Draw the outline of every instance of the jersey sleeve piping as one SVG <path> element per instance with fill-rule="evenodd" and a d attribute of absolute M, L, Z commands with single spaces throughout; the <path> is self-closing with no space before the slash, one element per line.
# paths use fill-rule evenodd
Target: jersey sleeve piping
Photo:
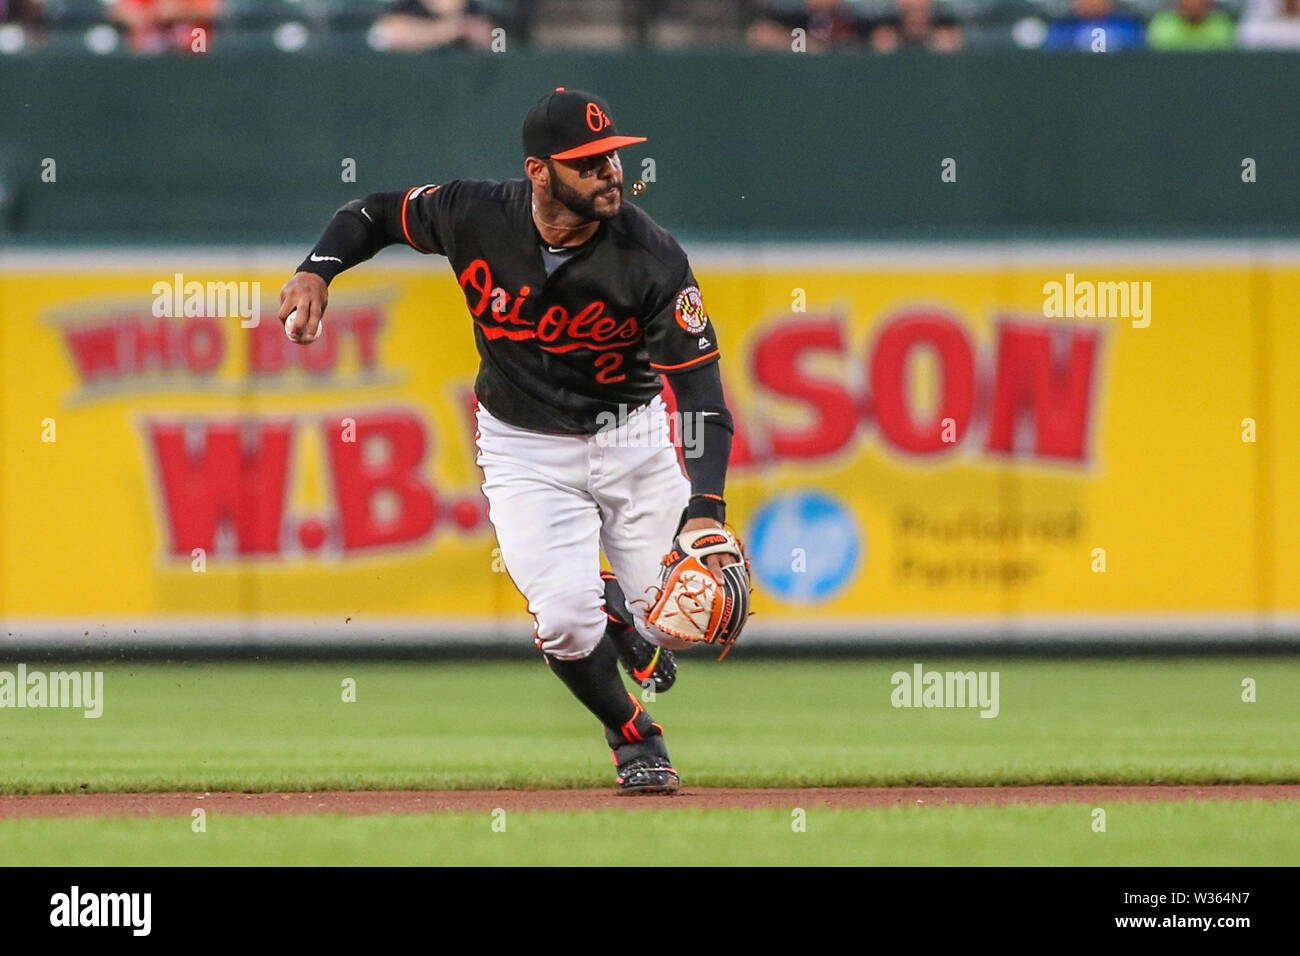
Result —
<path fill-rule="evenodd" d="M 433 254 L 434 250 L 424 248 L 413 241 L 410 234 L 407 222 L 407 212 L 409 204 L 413 197 L 422 190 L 431 187 L 435 191 L 441 187 L 431 184 L 415 187 L 408 191 L 403 201 L 401 216 L 402 229 L 408 245 L 420 252 L 427 254 Z"/>
<path fill-rule="evenodd" d="M 661 365 L 653 362 L 649 363 L 651 367 L 659 371 L 676 371 L 703 363 L 708 360 L 719 356 L 719 349 L 713 351 L 690 360 L 686 362 L 674 365 Z"/>

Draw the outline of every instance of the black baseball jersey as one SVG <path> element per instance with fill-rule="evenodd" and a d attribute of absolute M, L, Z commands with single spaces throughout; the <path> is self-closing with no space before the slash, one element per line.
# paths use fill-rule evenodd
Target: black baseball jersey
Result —
<path fill-rule="evenodd" d="M 676 241 L 641 209 L 624 199 L 617 217 L 602 222 L 594 235 L 548 274 L 531 209 L 532 184 L 523 179 L 503 181 L 459 180 L 411 188 L 400 202 L 401 229 L 406 241 L 418 251 L 446 255 L 463 290 L 473 323 L 481 363 L 474 389 L 480 402 L 496 417 L 521 428 L 553 433 L 592 434 L 598 430 L 598 414 L 642 406 L 661 391 L 660 373 L 694 369 L 719 361 L 717 339 L 687 257 Z"/>

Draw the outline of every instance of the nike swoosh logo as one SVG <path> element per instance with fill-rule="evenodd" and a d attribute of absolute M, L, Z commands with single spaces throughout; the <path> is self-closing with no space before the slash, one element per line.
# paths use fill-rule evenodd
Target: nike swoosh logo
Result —
<path fill-rule="evenodd" d="M 370 221 L 373 222 L 372 217 L 368 214 L 367 210 L 363 206 L 361 210 L 362 215 Z"/>
<path fill-rule="evenodd" d="M 652 676 L 659 659 L 662 648 L 656 647 L 655 651 L 650 661 L 644 669 L 640 670 L 633 668 L 633 676 L 639 682 L 643 682 Z"/>
<path fill-rule="evenodd" d="M 548 245 L 547 248 L 552 253 L 559 253 L 565 251 L 567 247 L 553 247 Z"/>
<path fill-rule="evenodd" d="M 715 411 L 704 411 L 700 413 L 702 416 L 717 415 L 721 413 Z"/>
<path fill-rule="evenodd" d="M 319 256 L 314 253 L 310 255 L 310 261 L 314 262 L 333 261 L 342 263 L 341 258 L 330 256 Z"/>

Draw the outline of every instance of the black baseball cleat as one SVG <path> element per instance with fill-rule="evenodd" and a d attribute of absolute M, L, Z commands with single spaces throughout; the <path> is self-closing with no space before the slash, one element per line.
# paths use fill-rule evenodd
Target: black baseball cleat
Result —
<path fill-rule="evenodd" d="M 638 685 L 645 686 L 646 680 L 652 680 L 656 694 L 664 692 L 671 688 L 675 682 L 677 671 L 674 657 L 671 651 L 652 644 L 644 638 L 632 627 L 625 628 L 611 621 L 606 632 L 614 643 L 625 671 Z"/>
<path fill-rule="evenodd" d="M 620 795 L 655 794 L 671 794 L 680 787 L 679 777 L 671 762 L 660 725 L 654 722 L 634 695 L 628 694 L 633 711 L 631 717 L 619 727 L 605 727 L 605 738 L 611 749 L 612 760 L 617 770 L 617 780 Z"/>
<path fill-rule="evenodd" d="M 617 779 L 620 795 L 640 795 L 667 794 L 675 792 L 680 786 L 679 776 L 666 756 L 643 755 L 632 758 L 617 767 Z"/>
<path fill-rule="evenodd" d="M 622 591 L 613 573 L 602 571 L 601 575 L 605 588 L 607 624 L 606 633 L 617 650 L 624 670 L 638 685 L 645 686 L 646 680 L 653 680 L 656 695 L 666 691 L 676 682 L 677 670 L 674 656 L 671 651 L 653 644 L 640 635 L 633 625 Z"/>

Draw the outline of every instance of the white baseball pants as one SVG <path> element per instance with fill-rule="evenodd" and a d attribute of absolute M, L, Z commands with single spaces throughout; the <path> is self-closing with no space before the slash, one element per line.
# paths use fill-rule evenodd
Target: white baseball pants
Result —
<path fill-rule="evenodd" d="M 606 625 L 603 584 L 599 576 L 601 549 L 624 591 L 638 631 L 647 639 L 670 649 L 690 646 L 645 622 L 645 605 L 634 601 L 658 583 L 661 558 L 670 550 L 674 531 L 690 496 L 690 483 L 683 473 L 670 437 L 665 403 L 658 395 L 649 404 L 629 412 L 623 421 L 593 436 L 554 435 L 521 429 L 498 420 L 480 405 L 477 410 L 477 462 L 484 472 L 483 488 L 505 567 L 535 619 L 535 643 L 545 653 L 564 660 L 587 657 L 602 638 Z"/>

